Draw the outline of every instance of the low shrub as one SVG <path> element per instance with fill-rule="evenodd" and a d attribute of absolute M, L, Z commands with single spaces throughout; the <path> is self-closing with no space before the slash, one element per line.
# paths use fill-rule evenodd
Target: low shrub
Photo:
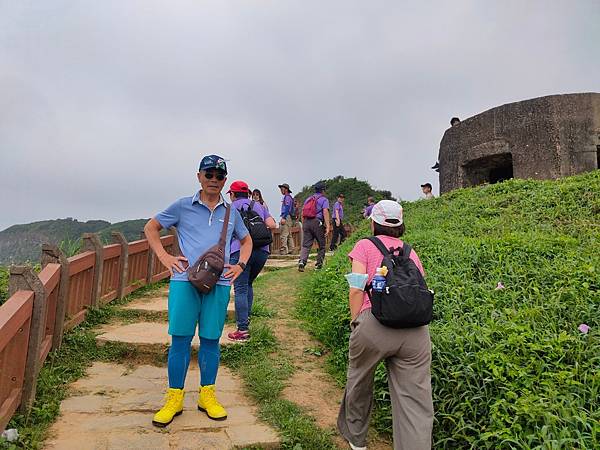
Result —
<path fill-rule="evenodd" d="M 512 180 L 504 183 L 456 191 L 432 200 L 404 204 L 407 230 L 405 238 L 419 254 L 425 268 L 429 287 L 436 292 L 435 319 L 430 328 L 433 346 L 432 378 L 435 411 L 434 441 L 436 448 L 600 448 L 600 347 L 598 343 L 600 323 L 600 171 L 556 181 Z M 367 223 L 327 262 L 326 268 L 307 279 L 299 312 L 310 330 L 329 349 L 332 371 L 342 383 L 345 378 L 349 330 L 348 289 L 343 275 L 351 269 L 347 254 L 356 240 L 369 234 Z M 391 409 L 384 367 L 379 367 L 376 376 L 374 424 L 380 431 L 391 433 Z M 578 329 L 583 322 L 591 328 L 586 335 Z"/>

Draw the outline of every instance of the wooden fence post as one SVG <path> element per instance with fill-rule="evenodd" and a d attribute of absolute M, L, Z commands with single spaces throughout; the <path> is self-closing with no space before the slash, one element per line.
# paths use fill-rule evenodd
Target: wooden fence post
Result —
<path fill-rule="evenodd" d="M 148 261 L 147 270 L 146 283 L 148 286 L 151 282 L 154 270 L 155 263 L 154 258 L 154 253 L 151 247 L 149 245 L 148 247 Z M 141 239 L 147 239 L 146 235 L 144 231 L 142 231 L 141 234 Z"/>
<path fill-rule="evenodd" d="M 84 233 L 82 237 L 82 252 L 91 251 L 95 253 L 95 262 L 93 280 L 93 286 L 91 302 L 91 307 L 96 308 L 99 304 L 101 295 L 103 268 L 103 246 L 98 235 L 94 233 Z"/>
<path fill-rule="evenodd" d="M 46 296 L 44 287 L 38 276 L 34 273 L 31 267 L 23 266 L 11 266 L 10 270 L 9 285 L 9 297 L 19 290 L 29 290 L 34 292 L 34 299 L 30 329 L 29 345 L 28 346 L 22 397 L 19 409 L 21 413 L 25 413 L 29 411 L 35 399 L 37 379 L 40 368 L 40 356 L 41 346 L 45 332 L 45 323 L 47 308 Z"/>
<path fill-rule="evenodd" d="M 182 255 L 181 250 L 179 246 L 178 235 L 176 227 L 175 228 L 174 226 L 169 228 L 169 234 L 173 235 L 174 237 L 173 251 L 172 254 L 174 256 L 178 256 Z"/>
<path fill-rule="evenodd" d="M 57 246 L 49 244 L 43 244 L 42 249 L 41 264 L 43 269 L 48 263 L 55 263 L 60 264 L 61 268 L 59 291 L 57 300 L 53 339 L 52 342 L 52 349 L 57 350 L 60 348 L 64 331 L 64 324 L 65 314 L 67 307 L 69 288 L 69 272 L 68 261 L 65 255 Z"/>
<path fill-rule="evenodd" d="M 128 279 L 128 243 L 125 237 L 121 232 L 114 231 L 111 233 L 114 243 L 120 244 L 121 248 L 120 265 L 120 276 L 119 283 L 117 291 L 117 298 L 123 298 Z"/>

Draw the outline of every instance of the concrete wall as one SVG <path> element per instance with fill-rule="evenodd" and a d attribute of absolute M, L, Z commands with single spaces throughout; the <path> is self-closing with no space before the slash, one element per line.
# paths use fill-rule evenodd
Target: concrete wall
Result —
<path fill-rule="evenodd" d="M 513 177 L 518 178 L 552 179 L 598 169 L 597 157 L 600 146 L 600 93 L 583 93 L 542 97 L 499 106 L 467 119 L 446 131 L 440 144 L 439 160 L 440 164 L 440 193 L 484 182 L 489 179 L 491 168 L 512 163 Z"/>

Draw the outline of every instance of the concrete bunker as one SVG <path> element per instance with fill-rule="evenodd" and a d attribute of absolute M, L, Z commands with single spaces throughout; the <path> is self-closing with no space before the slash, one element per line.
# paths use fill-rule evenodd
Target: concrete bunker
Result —
<path fill-rule="evenodd" d="M 600 165 L 600 93 L 554 95 L 506 104 L 486 111 L 457 123 L 445 132 L 440 144 L 439 163 L 440 192 L 444 193 L 454 189 L 489 183 L 495 183 L 512 178 L 554 179 L 598 169 Z"/>

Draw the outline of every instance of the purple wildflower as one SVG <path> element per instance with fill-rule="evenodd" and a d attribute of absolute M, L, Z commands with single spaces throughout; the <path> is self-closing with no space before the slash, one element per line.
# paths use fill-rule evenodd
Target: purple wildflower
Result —
<path fill-rule="evenodd" d="M 586 334 L 589 332 L 590 328 L 587 324 L 583 323 L 578 326 L 578 329 L 581 333 Z"/>

